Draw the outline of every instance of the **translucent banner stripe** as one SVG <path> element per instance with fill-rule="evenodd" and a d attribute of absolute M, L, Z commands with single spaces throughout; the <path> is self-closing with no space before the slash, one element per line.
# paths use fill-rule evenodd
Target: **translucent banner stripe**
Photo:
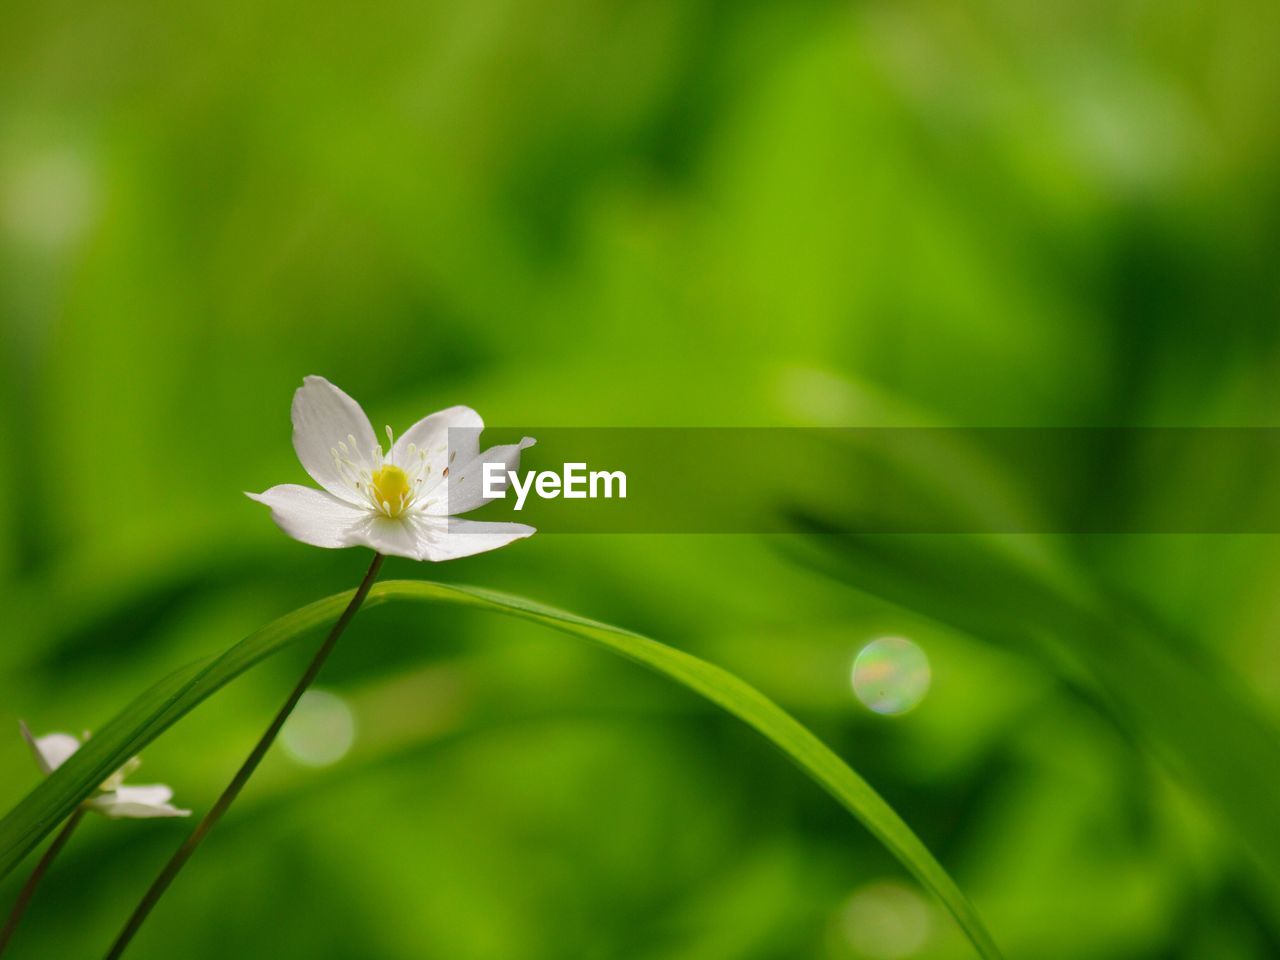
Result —
<path fill-rule="evenodd" d="M 568 428 L 501 428 L 450 432 L 448 496 L 456 502 L 476 497 L 478 491 L 501 495 L 466 515 L 468 519 L 509 520 L 532 524 L 545 533 L 768 533 L 795 530 L 797 516 L 834 533 L 1280 533 L 1280 428 Z M 527 436 L 535 439 L 513 471 L 500 453 L 476 458 L 476 451 L 517 443 Z"/>

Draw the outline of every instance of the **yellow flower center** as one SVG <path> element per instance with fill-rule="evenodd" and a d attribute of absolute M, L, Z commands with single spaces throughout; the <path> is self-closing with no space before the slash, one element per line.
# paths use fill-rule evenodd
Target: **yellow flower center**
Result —
<path fill-rule="evenodd" d="M 372 474 L 371 482 L 377 502 L 390 517 L 396 517 L 402 512 L 408 501 L 412 489 L 408 475 L 398 466 L 387 464 Z"/>

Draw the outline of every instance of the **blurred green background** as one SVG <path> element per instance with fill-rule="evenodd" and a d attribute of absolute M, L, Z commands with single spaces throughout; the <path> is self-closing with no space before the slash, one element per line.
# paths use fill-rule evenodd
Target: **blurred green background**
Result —
<path fill-rule="evenodd" d="M 1280 120 L 1279 8 L 1259 0 L 1202 3 L 676 2 L 454 3 L 18 2 L 0 30 L 0 578 L 0 807 L 10 808 L 40 777 L 16 730 L 19 716 L 40 732 L 95 728 L 150 682 L 304 602 L 355 585 L 367 558 L 292 543 L 240 492 L 305 479 L 289 445 L 288 399 L 304 374 L 324 374 L 400 429 L 430 410 L 466 402 L 496 425 L 1275 425 L 1280 404 Z M 1051 543 L 1061 574 L 1156 625 L 1126 648 L 1040 622 L 1037 597 L 1013 607 L 1001 572 L 960 541 L 914 545 L 933 577 L 806 537 L 538 536 L 500 552 L 436 567 L 391 560 L 386 575 L 493 585 L 650 634 L 736 670 L 813 727 L 902 813 L 968 892 L 1011 958 L 1262 958 L 1280 955 L 1280 902 L 1259 837 L 1276 814 L 1280 544 L 1272 537 L 1100 537 Z M 962 958 L 971 948 L 868 834 L 757 737 L 654 676 L 532 626 L 464 612 L 382 609 L 360 615 L 321 680 L 355 720 L 352 749 L 318 768 L 279 748 L 158 909 L 129 954 L 136 957 L 550 958 Z M 43 886 L 12 949 L 13 957 L 97 957 L 188 825 L 94 820 L 83 826 Z M 180 723 L 147 751 L 139 781 L 165 780 L 199 813 L 214 799 L 306 660 L 301 648 L 260 667 Z M 919 709 L 897 719 L 871 715 L 852 694 L 849 669 L 860 646 L 885 633 L 909 636 L 930 655 L 934 685 Z M 1143 666 L 1165 663 L 1189 684 L 1185 697 Z M 22 869 L 0 885 L 7 910 Z"/>

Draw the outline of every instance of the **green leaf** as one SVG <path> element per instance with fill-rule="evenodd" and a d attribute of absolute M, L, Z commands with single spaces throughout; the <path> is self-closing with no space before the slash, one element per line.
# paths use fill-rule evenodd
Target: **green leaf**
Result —
<path fill-rule="evenodd" d="M 926 888 L 935 893 L 959 923 L 982 957 L 997 958 L 1001 955 L 968 900 L 916 835 L 884 800 L 854 771 L 799 722 L 753 687 L 717 666 L 643 636 L 516 597 L 481 589 L 412 581 L 389 581 L 375 586 L 366 600 L 366 607 L 394 601 L 457 604 L 522 618 L 593 642 L 667 676 L 752 726 L 860 820 Z M 184 668 L 148 690 L 91 738 L 79 751 L 0 820 L 0 877 L 5 875 L 110 774 L 198 704 L 257 663 L 335 619 L 353 595 L 349 591 L 300 608 L 245 638 L 220 656 Z"/>

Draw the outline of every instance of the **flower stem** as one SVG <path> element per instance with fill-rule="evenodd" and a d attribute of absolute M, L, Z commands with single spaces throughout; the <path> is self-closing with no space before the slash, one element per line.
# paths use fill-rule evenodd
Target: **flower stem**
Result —
<path fill-rule="evenodd" d="M 50 866 L 67 842 L 84 815 L 86 809 L 82 806 L 76 808 L 37 864 L 20 892 L 0 935 L 0 954 L 4 953 L 16 930 L 37 887 Z"/>
<path fill-rule="evenodd" d="M 380 553 L 376 555 L 352 599 L 335 624 L 284 704 L 222 794 L 166 865 L 141 900 L 106 956 L 106 960 L 118 960 L 157 902 L 209 832 L 235 800 L 262 760 L 300 699 L 315 679 L 339 638 L 363 602 L 377 576 L 384 559 Z"/>

